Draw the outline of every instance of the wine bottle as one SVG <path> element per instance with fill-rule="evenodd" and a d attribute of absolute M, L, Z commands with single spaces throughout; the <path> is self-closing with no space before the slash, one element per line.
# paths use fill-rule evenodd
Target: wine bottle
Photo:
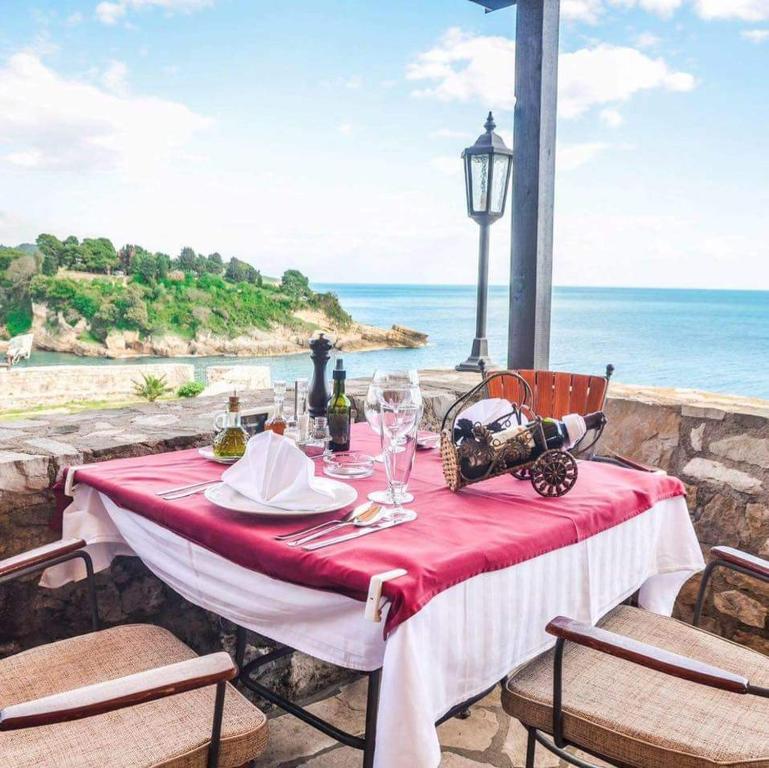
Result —
<path fill-rule="evenodd" d="M 569 414 L 564 416 L 562 420 L 547 418 L 542 420 L 542 425 L 548 449 L 556 449 L 569 450 L 575 446 L 589 430 L 598 428 L 605 420 L 604 413 L 599 411 L 583 416 L 579 414 Z"/>
<path fill-rule="evenodd" d="M 213 443 L 213 454 L 220 458 L 239 458 L 244 455 L 249 438 L 248 434 L 241 424 L 240 403 L 237 395 L 233 394 L 229 399 L 228 408 L 224 415 L 224 426 L 215 437 Z"/>
<path fill-rule="evenodd" d="M 342 358 L 336 360 L 336 366 L 333 372 L 333 393 L 327 403 L 327 417 L 330 436 L 330 449 L 335 452 L 348 451 L 350 447 L 351 409 L 352 404 L 345 391 L 346 370 L 345 372 Z"/>

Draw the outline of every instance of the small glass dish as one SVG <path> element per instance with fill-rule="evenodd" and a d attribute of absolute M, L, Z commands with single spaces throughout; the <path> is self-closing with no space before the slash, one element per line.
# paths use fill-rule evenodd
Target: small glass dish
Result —
<path fill-rule="evenodd" d="M 435 432 L 424 430 L 420 430 L 417 434 L 417 448 L 421 450 L 430 450 L 439 447 L 440 443 L 440 434 Z"/>
<path fill-rule="evenodd" d="M 359 452 L 338 452 L 324 457 L 324 473 L 328 476 L 340 479 L 357 479 L 367 477 L 373 474 L 373 459 L 370 455 Z"/>

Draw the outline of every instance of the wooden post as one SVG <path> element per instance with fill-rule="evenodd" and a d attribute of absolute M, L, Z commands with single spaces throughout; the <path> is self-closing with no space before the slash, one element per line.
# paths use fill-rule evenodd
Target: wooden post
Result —
<path fill-rule="evenodd" d="M 560 0 L 518 0 L 516 22 L 514 145 L 509 331 L 508 336 L 508 368 L 548 368 L 549 358 L 551 306 L 553 226 L 559 15 Z"/>

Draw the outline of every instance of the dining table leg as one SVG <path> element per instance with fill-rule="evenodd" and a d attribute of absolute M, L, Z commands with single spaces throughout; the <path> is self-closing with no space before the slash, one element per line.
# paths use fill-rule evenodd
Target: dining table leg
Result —
<path fill-rule="evenodd" d="M 242 669 L 245 655 L 247 631 L 244 627 L 237 625 L 236 630 L 235 662 L 239 670 Z"/>
<path fill-rule="evenodd" d="M 381 684 L 382 668 L 369 672 L 365 726 L 363 768 L 373 768 L 376 743 L 376 732 Z"/>

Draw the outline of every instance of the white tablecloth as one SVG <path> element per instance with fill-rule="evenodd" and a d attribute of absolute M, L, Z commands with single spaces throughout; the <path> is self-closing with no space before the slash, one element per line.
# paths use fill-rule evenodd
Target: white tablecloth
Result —
<path fill-rule="evenodd" d="M 642 607 L 668 615 L 683 582 L 705 566 L 683 497 L 663 501 L 637 517 L 579 543 L 502 570 L 478 575 L 437 595 L 422 610 L 399 626 L 385 642 L 382 625 L 365 620 L 363 603 L 338 595 L 283 582 L 241 567 L 112 502 L 109 498 L 81 483 L 63 517 L 63 536 L 85 538 L 97 571 L 106 568 L 117 554 L 138 555 L 158 577 L 189 601 L 259 633 L 325 661 L 360 671 L 383 667 L 375 768 L 437 768 L 441 758 L 434 722 L 451 707 L 487 689 L 517 666 L 548 648 L 554 640 L 543 631 L 548 621 L 559 614 L 592 623 L 639 588 Z M 71 561 L 47 570 L 40 584 L 54 588 L 85 576 L 81 561 Z"/>

